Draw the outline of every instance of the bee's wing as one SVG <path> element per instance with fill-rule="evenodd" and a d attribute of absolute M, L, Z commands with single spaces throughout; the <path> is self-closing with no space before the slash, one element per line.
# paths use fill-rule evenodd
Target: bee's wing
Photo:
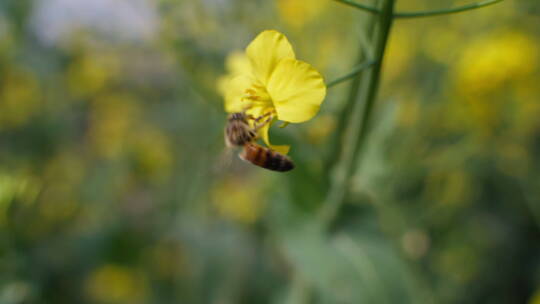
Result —
<path fill-rule="evenodd" d="M 229 170 L 228 169 L 231 167 L 233 161 L 234 155 L 236 152 L 234 148 L 227 147 L 223 149 L 223 150 L 220 154 L 218 158 L 217 158 L 213 168 L 213 172 L 216 174 L 219 174 Z"/>

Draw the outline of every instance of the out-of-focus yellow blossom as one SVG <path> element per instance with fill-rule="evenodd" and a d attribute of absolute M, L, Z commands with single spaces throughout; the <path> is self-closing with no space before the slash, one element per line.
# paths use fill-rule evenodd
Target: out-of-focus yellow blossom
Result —
<path fill-rule="evenodd" d="M 147 286 L 143 277 L 139 274 L 128 268 L 116 265 L 106 265 L 91 273 L 86 283 L 86 290 L 89 294 L 97 303 L 112 304 L 128 304 L 145 303 L 145 299 L 147 291 Z"/>
<path fill-rule="evenodd" d="M 260 184 L 246 179 L 228 179 L 216 185 L 212 192 L 212 201 L 218 212 L 223 217 L 232 220 L 247 224 L 253 223 L 260 217 L 265 205 L 260 196 L 261 188 Z"/>
<path fill-rule="evenodd" d="M 78 97 L 85 97 L 92 94 L 95 94 L 104 89 L 109 81 L 116 76 L 119 70 L 119 64 L 121 61 L 116 55 L 104 53 L 96 54 L 90 52 L 79 57 L 70 65 L 66 75 L 66 81 L 71 92 Z"/>
<path fill-rule="evenodd" d="M 21 69 L 6 72 L 3 76 L 3 82 L 0 86 L 0 129 L 7 128 L 17 127 L 29 121 L 35 113 L 39 112 L 40 106 L 42 102 L 42 98 L 41 91 L 36 79 L 31 73 Z"/>
<path fill-rule="evenodd" d="M 136 167 L 136 171 L 143 177 L 156 182 L 162 181 L 169 176 L 171 165 L 173 161 L 172 150 L 169 140 L 165 135 L 155 128 L 151 126 L 141 126 L 140 131 L 133 134 L 132 143 L 133 155 Z"/>
<path fill-rule="evenodd" d="M 300 28 L 305 24 L 318 17 L 324 10 L 330 1 L 326 0 L 277 0 L 277 6 L 278 10 L 283 19 L 290 25 L 294 27 Z"/>
<path fill-rule="evenodd" d="M 501 87 L 507 81 L 515 80 L 517 81 L 529 75 L 536 70 L 538 63 L 539 46 L 530 37 L 518 32 L 504 32 L 494 34 L 480 39 L 468 45 L 456 65 L 456 75 L 455 73 L 457 87 L 460 91 L 466 94 L 474 93 L 477 94 L 489 92 Z"/>
<path fill-rule="evenodd" d="M 247 47 L 245 55 L 234 53 L 229 61 L 230 74 L 219 80 L 218 86 L 225 99 L 225 110 L 230 113 L 235 112 L 244 112 L 255 117 L 269 115 L 272 120 L 276 119 L 292 123 L 300 123 L 311 119 L 317 114 L 326 94 L 326 88 L 321 74 L 309 64 L 296 59 L 292 47 L 284 35 L 274 30 L 267 30 L 258 35 Z M 268 133 L 271 122 L 260 128 L 259 134 L 268 146 L 282 153 L 287 153 L 290 146 L 271 146 Z"/>
<path fill-rule="evenodd" d="M 464 51 L 460 54 L 452 75 L 458 97 L 459 106 L 451 107 L 450 111 L 454 112 L 452 119 L 456 122 L 456 126 L 468 128 L 480 139 L 486 140 L 492 138 L 498 128 L 512 121 L 525 121 L 517 115 L 528 101 L 524 99 L 516 99 L 517 103 L 509 103 L 504 99 L 500 99 L 502 93 L 513 87 L 523 87 L 523 83 L 529 83 L 538 67 L 538 56 L 539 48 L 537 43 L 530 37 L 520 32 L 506 32 L 496 32 L 468 44 Z M 512 122 L 511 125 L 518 126 Z"/>
<path fill-rule="evenodd" d="M 106 95 L 99 97 L 93 101 L 91 114 L 89 136 L 92 146 L 96 151 L 98 155 L 106 157 L 113 157 L 118 156 L 120 152 L 125 149 L 125 143 L 127 134 L 133 126 L 139 115 L 140 110 L 131 96 L 124 94 L 116 93 L 114 94 Z"/>

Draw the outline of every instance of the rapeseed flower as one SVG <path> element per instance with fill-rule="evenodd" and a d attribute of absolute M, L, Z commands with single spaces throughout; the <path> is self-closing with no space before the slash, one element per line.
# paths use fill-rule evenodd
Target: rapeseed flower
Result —
<path fill-rule="evenodd" d="M 249 44 L 244 53 L 234 53 L 227 59 L 227 68 L 230 73 L 219 80 L 219 88 L 225 99 L 225 110 L 230 113 L 239 112 L 245 112 L 253 117 L 264 117 L 263 121 L 270 121 L 259 129 L 259 135 L 268 146 L 281 153 L 287 153 L 290 146 L 276 146 L 270 144 L 268 132 L 271 124 L 277 119 L 288 123 L 301 123 L 309 120 L 317 114 L 326 94 L 326 87 L 320 73 L 309 64 L 296 59 L 292 46 L 284 35 L 274 30 L 268 30 L 262 32 Z M 256 125 L 253 119 L 250 123 Z"/>

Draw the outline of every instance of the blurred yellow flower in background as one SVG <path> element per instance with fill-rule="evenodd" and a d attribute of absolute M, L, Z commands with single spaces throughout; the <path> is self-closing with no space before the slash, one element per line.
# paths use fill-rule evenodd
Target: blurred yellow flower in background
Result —
<path fill-rule="evenodd" d="M 457 121 L 463 118 L 467 125 L 480 137 L 489 138 L 498 128 L 516 117 L 513 113 L 519 113 L 530 98 L 517 98 L 515 102 L 509 102 L 509 98 L 501 98 L 503 92 L 519 88 L 525 88 L 538 68 L 539 54 L 538 42 L 524 32 L 506 31 L 496 31 L 468 43 L 459 55 L 451 76 L 453 79 L 460 107 L 453 108 L 457 116 L 452 120 Z M 536 108 L 527 106 L 529 111 Z"/>
<path fill-rule="evenodd" d="M 86 290 L 97 303 L 119 304 L 124 303 L 144 303 L 147 290 L 147 286 L 144 278 L 129 268 L 111 264 L 100 267 L 92 273 L 91 273 L 86 283 Z"/>
<path fill-rule="evenodd" d="M 20 126 L 30 121 L 33 115 L 39 113 L 43 100 L 42 91 L 37 80 L 30 72 L 23 69 L 13 69 L 5 72 L 0 87 L 0 129 L 7 129 Z"/>
<path fill-rule="evenodd" d="M 519 32 L 500 32 L 481 38 L 467 46 L 464 51 L 456 66 L 456 79 L 458 87 L 463 93 L 484 93 L 489 92 L 501 87 L 506 81 L 519 80 L 535 71 L 538 61 L 538 45 L 530 37 Z"/>
<path fill-rule="evenodd" d="M 92 52 L 87 52 L 75 59 L 69 67 L 65 76 L 66 78 L 66 82 L 71 93 L 78 97 L 83 97 L 90 96 L 97 93 L 106 88 L 119 72 L 120 59 L 115 54 L 107 53 L 101 53 L 98 57 Z"/>
<path fill-rule="evenodd" d="M 136 98 L 127 93 L 113 92 L 115 93 L 105 94 L 97 97 L 91 104 L 90 125 L 88 136 L 92 147 L 98 155 L 108 158 L 118 157 L 125 148 L 126 136 L 135 125 L 138 117 L 140 117 L 140 110 L 136 102 Z"/>
<path fill-rule="evenodd" d="M 136 169 L 137 173 L 149 181 L 158 182 L 163 182 L 170 174 L 172 164 L 174 159 L 170 142 L 168 137 L 159 130 L 151 125 L 144 125 L 139 127 L 136 133 L 132 134 L 130 140 L 133 160 L 136 165 Z"/>
<path fill-rule="evenodd" d="M 307 63 L 296 59 L 292 47 L 284 35 L 274 30 L 267 30 L 258 35 L 248 46 L 245 54 L 233 53 L 228 61 L 229 74 L 220 79 L 218 83 L 219 88 L 225 99 L 225 110 L 230 113 L 244 111 L 254 117 L 269 115 L 272 120 L 276 118 L 285 122 L 296 123 L 304 122 L 311 119 L 317 114 L 326 94 L 326 87 L 320 73 Z M 271 123 L 264 125 L 258 133 L 268 146 L 282 153 L 287 153 L 290 146 L 272 146 L 269 140 L 268 131 Z"/>
<path fill-rule="evenodd" d="M 224 218 L 246 224 L 250 224 L 255 222 L 259 219 L 265 208 L 265 202 L 261 198 L 262 189 L 256 179 L 233 178 L 225 180 L 216 185 L 212 192 L 212 201 L 219 215 Z"/>
<path fill-rule="evenodd" d="M 290 25 L 294 27 L 300 27 L 314 19 L 319 16 L 330 1 L 326 0 L 277 0 L 277 6 L 278 10 L 282 18 Z"/>

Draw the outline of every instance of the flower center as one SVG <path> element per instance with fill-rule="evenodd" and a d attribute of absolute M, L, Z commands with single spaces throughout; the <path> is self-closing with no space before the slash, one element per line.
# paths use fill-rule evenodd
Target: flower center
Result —
<path fill-rule="evenodd" d="M 263 85 L 257 83 L 253 83 L 252 86 L 245 90 L 242 99 L 242 101 L 249 103 L 248 107 L 250 108 L 254 106 L 259 106 L 265 108 L 273 108 L 272 100 L 270 96 Z"/>

